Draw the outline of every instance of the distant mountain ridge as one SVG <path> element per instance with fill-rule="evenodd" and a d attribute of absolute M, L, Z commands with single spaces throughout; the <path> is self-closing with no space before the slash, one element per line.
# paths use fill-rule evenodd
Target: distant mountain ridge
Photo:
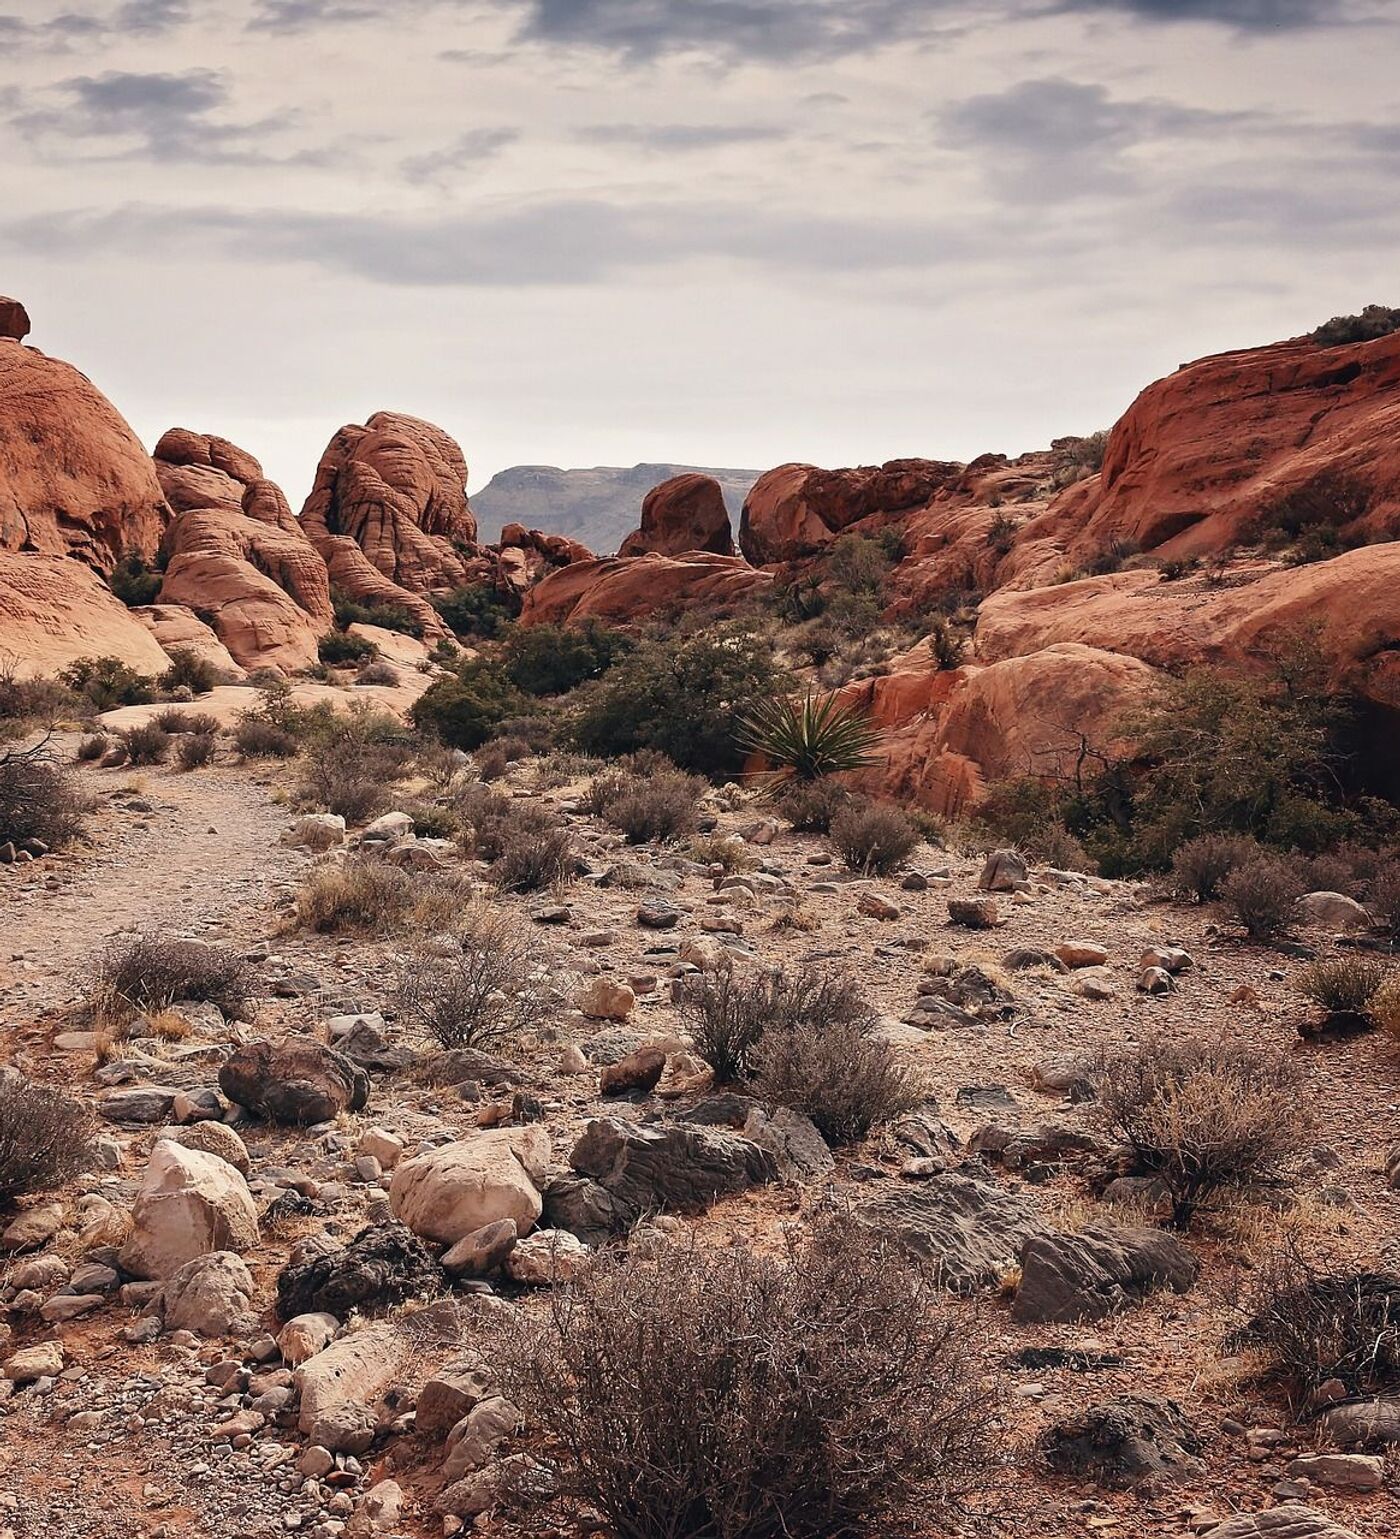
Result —
<path fill-rule="evenodd" d="M 537 465 L 512 467 L 502 471 L 470 499 L 482 541 L 496 541 L 502 526 L 512 522 L 575 539 L 599 554 L 611 554 L 639 524 L 643 499 L 653 487 L 680 474 L 696 471 L 713 477 L 720 483 L 736 531 L 745 496 L 762 472 L 750 470 L 716 469 L 677 464 L 643 463 L 630 467 L 601 467 L 573 469 Z"/>

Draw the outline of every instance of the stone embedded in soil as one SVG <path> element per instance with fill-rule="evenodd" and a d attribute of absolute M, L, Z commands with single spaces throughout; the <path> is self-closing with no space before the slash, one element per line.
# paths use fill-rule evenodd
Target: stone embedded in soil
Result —
<path fill-rule="evenodd" d="M 1014 1321 L 1029 1323 L 1061 1323 L 1099 1319 L 1131 1306 L 1156 1288 L 1170 1288 L 1178 1294 L 1187 1291 L 1196 1281 L 1200 1266 L 1190 1251 L 1173 1236 L 1156 1229 L 1123 1229 L 1099 1224 L 1075 1232 L 1032 1237 L 1022 1249 L 1020 1279 L 1011 1311 Z"/>
<path fill-rule="evenodd" d="M 1203 1446 L 1178 1405 L 1170 1401 L 1145 1396 L 1125 1395 L 1074 1414 L 1043 1432 L 1039 1442 L 1041 1454 L 1051 1471 L 1113 1489 L 1169 1486 L 1199 1475 L 1204 1467 L 1197 1456 Z"/>

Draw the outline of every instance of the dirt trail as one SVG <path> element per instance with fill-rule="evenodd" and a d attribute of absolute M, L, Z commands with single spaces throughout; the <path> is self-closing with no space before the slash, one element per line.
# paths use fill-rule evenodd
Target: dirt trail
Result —
<path fill-rule="evenodd" d="M 241 769 L 213 769 L 190 775 L 159 769 L 137 772 L 83 770 L 81 784 L 100 804 L 88 823 L 93 846 L 27 866 L 0 869 L 0 1028 L 21 1026 L 38 1015 L 70 1004 L 82 992 L 89 967 L 112 935 L 130 929 L 250 942 L 268 931 L 274 901 L 283 894 L 306 857 L 277 843 L 289 815 L 272 801 L 267 786 Z"/>

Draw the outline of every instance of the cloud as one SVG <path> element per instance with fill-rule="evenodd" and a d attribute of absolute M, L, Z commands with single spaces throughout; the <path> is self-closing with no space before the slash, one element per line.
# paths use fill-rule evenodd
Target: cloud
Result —
<path fill-rule="evenodd" d="M 73 211 L 10 221 L 0 239 L 30 254 L 59 258 L 120 249 L 137 254 L 297 263 L 390 285 L 461 287 L 521 287 L 601 283 L 634 272 L 706 258 L 790 273 L 876 274 L 929 268 L 985 254 L 962 230 L 942 229 L 925 221 L 786 214 L 735 203 L 621 206 L 595 200 L 575 199 L 432 220 L 222 208 L 180 208 L 131 205 L 108 212 Z"/>
<path fill-rule="evenodd" d="M 454 172 L 468 171 L 492 159 L 508 146 L 521 138 L 521 130 L 513 127 L 485 127 L 465 132 L 445 148 L 408 157 L 400 161 L 400 171 L 406 180 L 415 185 L 447 181 Z"/>
<path fill-rule="evenodd" d="M 0 43 L 8 49 L 62 52 L 74 47 L 130 35 L 156 37 L 176 29 L 191 19 L 190 0 L 126 0 L 113 9 L 98 11 L 65 11 L 42 22 L 36 22 L 14 14 L 0 14 Z"/>
<path fill-rule="evenodd" d="M 323 25 L 332 25 L 385 18 L 389 13 L 382 4 L 362 3 L 358 0 L 261 0 L 258 9 L 249 24 L 250 29 L 280 32 L 296 31 Z"/>
<path fill-rule="evenodd" d="M 295 120 L 290 112 L 252 122 L 225 121 L 221 116 L 231 100 L 226 78 L 215 70 L 193 69 L 177 73 L 112 72 L 70 78 L 57 85 L 54 105 L 45 105 L 53 92 L 9 120 L 24 136 L 45 147 L 66 143 L 96 159 L 138 159 L 159 163 L 285 164 L 317 162 L 324 157 L 311 151 L 280 158 L 261 147 L 264 140 L 288 127 Z"/>
<path fill-rule="evenodd" d="M 1343 0 L 1064 0 L 1054 8 L 1065 12 L 1110 10 L 1124 12 L 1145 21 L 1163 23 L 1208 21 L 1222 24 L 1241 31 L 1275 31 L 1335 25 L 1350 19 L 1351 7 Z"/>
<path fill-rule="evenodd" d="M 966 98 L 933 115 L 943 145 L 974 153 L 983 174 L 1000 194 L 1025 202 L 1051 202 L 1125 189 L 1134 182 L 1125 153 L 1143 144 L 1246 127 L 1261 120 L 1251 113 L 1206 111 L 1156 99 L 1124 101 L 1112 98 L 1104 87 L 1057 78 L 1023 81 L 1002 91 Z"/>
<path fill-rule="evenodd" d="M 790 137 L 788 130 L 776 126 L 757 124 L 668 124 L 612 123 L 587 126 L 580 130 L 579 137 L 594 144 L 634 147 L 657 152 L 685 152 L 742 144 L 779 141 Z"/>

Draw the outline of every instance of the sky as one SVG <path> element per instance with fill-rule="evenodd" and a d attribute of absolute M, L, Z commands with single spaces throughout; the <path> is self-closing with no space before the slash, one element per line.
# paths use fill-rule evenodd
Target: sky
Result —
<path fill-rule="evenodd" d="M 1147 383 L 1195 356 L 1293 335 L 1371 302 L 1400 305 L 1400 0 L 0 0 L 0 290 L 26 302 L 36 347 L 75 363 L 111 397 L 149 447 L 172 424 L 224 435 L 256 454 L 299 506 L 330 434 L 383 408 L 437 421 L 463 443 L 475 488 L 505 465 L 671 462 L 762 468 L 793 459 L 828 465 L 1018 452 L 1110 425 Z"/>

